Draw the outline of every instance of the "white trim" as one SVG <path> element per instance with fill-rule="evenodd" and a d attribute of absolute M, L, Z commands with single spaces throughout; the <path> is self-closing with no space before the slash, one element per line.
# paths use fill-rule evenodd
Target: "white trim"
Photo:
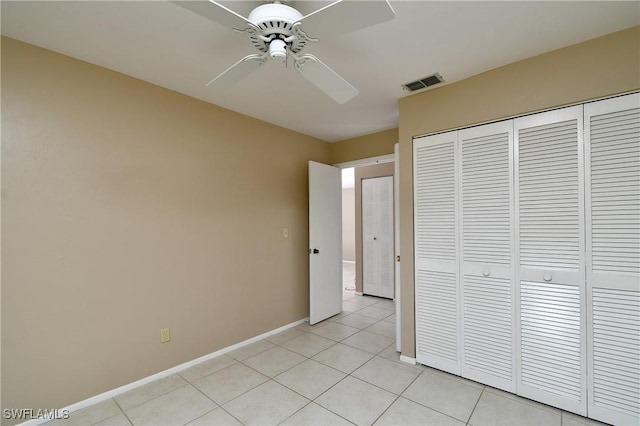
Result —
<path fill-rule="evenodd" d="M 355 264 L 355 261 L 353 261 L 343 260 L 343 263 L 346 263 Z"/>
<path fill-rule="evenodd" d="M 308 321 L 308 317 L 256 336 L 246 340 L 184 363 L 133 382 L 70 405 L 58 410 L 60 412 L 67 410 L 71 413 L 117 396 L 124 393 L 159 379 L 184 370 L 200 363 L 214 358 L 245 346 L 299 325 Z M 47 418 L 41 419 L 34 419 L 21 423 L 20 426 L 31 426 L 38 425 L 51 420 Z"/>
<path fill-rule="evenodd" d="M 400 191 L 399 182 L 400 168 L 399 163 L 400 155 L 399 148 L 400 150 L 399 142 L 394 145 L 394 186 L 393 190 L 394 194 L 394 279 L 394 302 L 396 317 L 395 331 L 396 343 L 396 351 L 401 352 L 402 342 L 401 311 L 401 276 L 400 253 Z"/>
<path fill-rule="evenodd" d="M 362 296 L 363 296 L 363 292 L 357 292 L 356 290 L 355 295 Z"/>
<path fill-rule="evenodd" d="M 334 164 L 334 166 L 342 169 L 344 168 L 359 167 L 378 164 L 394 162 L 395 160 L 395 154 L 388 154 L 379 156 L 356 160 L 339 163 Z"/>
<path fill-rule="evenodd" d="M 400 357 L 400 361 L 406 363 L 413 365 L 417 365 L 416 358 L 409 357 L 401 354 Z"/>
<path fill-rule="evenodd" d="M 640 91 L 634 89 L 633 91 L 592 99 L 585 101 L 579 101 L 561 106 L 557 106 L 514 115 L 501 118 L 493 119 L 487 121 L 455 127 L 453 128 L 439 130 L 429 133 L 416 135 L 412 136 L 412 139 L 416 139 L 424 137 L 431 136 L 452 131 L 456 131 L 500 122 L 507 121 L 529 116 L 558 110 L 566 108 L 570 108 L 576 106 L 583 106 L 588 104 L 610 99 L 622 97 L 633 94 L 638 94 Z"/>

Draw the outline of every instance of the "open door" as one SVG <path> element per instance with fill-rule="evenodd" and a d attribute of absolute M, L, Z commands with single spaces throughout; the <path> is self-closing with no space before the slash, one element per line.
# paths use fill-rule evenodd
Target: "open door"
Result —
<path fill-rule="evenodd" d="M 309 239 L 310 293 L 310 310 L 309 321 L 312 325 L 342 312 L 342 225 L 341 170 L 335 167 L 310 161 L 309 166 Z"/>

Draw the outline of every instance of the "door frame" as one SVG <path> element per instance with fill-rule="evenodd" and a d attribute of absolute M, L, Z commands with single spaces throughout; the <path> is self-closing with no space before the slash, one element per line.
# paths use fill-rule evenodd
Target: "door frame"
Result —
<path fill-rule="evenodd" d="M 399 187 L 399 142 L 394 145 L 394 153 L 333 164 L 333 166 L 343 169 L 347 168 L 367 166 L 388 163 L 394 163 L 394 242 L 396 259 L 394 271 L 395 291 L 395 295 L 394 299 L 396 320 L 396 351 L 401 352 L 401 316 L 400 263 L 400 247 L 399 240 L 400 236 Z"/>

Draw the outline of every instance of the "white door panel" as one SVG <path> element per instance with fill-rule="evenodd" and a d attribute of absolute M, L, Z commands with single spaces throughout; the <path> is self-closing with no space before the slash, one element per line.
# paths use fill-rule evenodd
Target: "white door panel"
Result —
<path fill-rule="evenodd" d="M 515 119 L 514 123 L 515 171 L 516 255 L 517 311 L 519 335 L 518 344 L 518 394 L 586 416 L 586 385 L 585 268 L 583 156 L 583 114 L 582 105 Z"/>
<path fill-rule="evenodd" d="M 515 290 L 513 272 L 513 152 L 513 122 L 507 121 L 458 131 L 460 187 L 459 201 L 460 217 L 460 277 L 462 288 L 462 367 L 464 376 L 512 392 L 516 391 L 515 362 Z"/>
<path fill-rule="evenodd" d="M 586 194 L 587 214 L 587 295 L 589 358 L 589 415 L 594 418 L 615 424 L 640 424 L 640 418 L 640 263 L 640 94 L 634 94 L 585 105 Z"/>
<path fill-rule="evenodd" d="M 447 133 L 414 140 L 414 194 L 416 290 L 416 358 L 418 362 L 456 374 L 461 374 L 460 356 L 460 313 L 459 306 L 460 292 L 458 278 L 457 209 L 456 132 Z"/>
<path fill-rule="evenodd" d="M 362 179 L 362 221 L 363 255 L 363 294 L 389 298 L 394 298 L 394 263 L 393 200 L 393 176 L 388 176 Z"/>
<path fill-rule="evenodd" d="M 341 312 L 342 308 L 342 221 L 341 172 L 338 168 L 310 161 L 309 166 L 309 235 L 310 299 L 310 313 L 309 320 L 310 324 L 315 324 Z"/>

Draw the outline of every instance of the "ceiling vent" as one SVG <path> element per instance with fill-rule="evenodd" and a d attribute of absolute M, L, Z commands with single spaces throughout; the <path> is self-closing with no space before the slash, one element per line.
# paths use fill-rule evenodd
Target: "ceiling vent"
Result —
<path fill-rule="evenodd" d="M 444 82 L 444 80 L 438 72 L 429 76 L 402 85 L 403 89 L 413 92 L 431 86 Z"/>

